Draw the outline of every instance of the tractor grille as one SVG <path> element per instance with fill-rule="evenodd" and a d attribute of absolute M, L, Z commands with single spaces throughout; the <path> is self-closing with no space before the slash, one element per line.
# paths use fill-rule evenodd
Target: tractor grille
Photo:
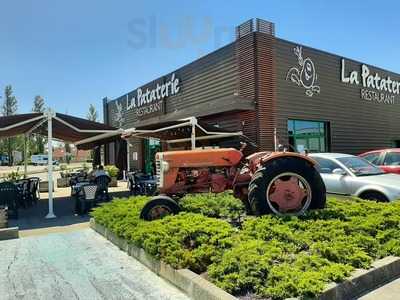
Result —
<path fill-rule="evenodd" d="M 156 169 L 157 185 L 158 187 L 162 187 L 162 180 L 163 176 L 162 172 L 161 167 L 162 162 L 161 159 L 157 158 L 156 161 Z"/>

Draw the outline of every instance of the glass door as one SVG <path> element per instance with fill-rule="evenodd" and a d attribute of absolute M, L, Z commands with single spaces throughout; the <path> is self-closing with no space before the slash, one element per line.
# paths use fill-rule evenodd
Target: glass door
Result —
<path fill-rule="evenodd" d="M 144 172 L 148 174 L 155 174 L 155 155 L 156 153 L 161 151 L 161 146 L 159 140 L 153 139 L 147 139 L 145 140 L 144 141 Z"/>
<path fill-rule="evenodd" d="M 288 130 L 289 142 L 295 151 L 300 152 L 307 150 L 310 152 L 328 152 L 328 134 L 329 128 L 326 122 L 307 121 L 301 120 L 288 120 Z"/>

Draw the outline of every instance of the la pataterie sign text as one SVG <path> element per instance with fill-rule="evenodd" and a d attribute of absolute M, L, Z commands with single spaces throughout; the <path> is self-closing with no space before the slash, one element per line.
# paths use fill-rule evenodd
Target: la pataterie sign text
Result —
<path fill-rule="evenodd" d="M 342 59 L 341 64 L 341 81 L 348 84 L 355 85 L 362 85 L 362 88 L 360 90 L 360 95 L 361 99 L 368 101 L 384 104 L 395 104 L 396 96 L 400 94 L 400 81 L 393 80 L 390 76 L 383 76 L 376 72 L 372 73 L 369 67 L 363 64 L 361 65 L 360 74 L 358 70 L 347 70 L 346 63 L 344 59 Z"/>
<path fill-rule="evenodd" d="M 127 110 L 134 110 L 134 111 L 138 117 L 143 117 L 147 115 L 163 111 L 163 100 L 164 98 L 178 94 L 180 90 L 180 85 L 179 87 L 180 80 L 175 75 L 175 73 L 173 73 L 170 78 L 170 79 L 163 83 L 157 83 L 155 87 L 151 89 L 147 88 L 143 91 L 141 87 L 136 90 L 136 95 L 129 99 L 129 95 L 126 96 L 126 104 Z"/>

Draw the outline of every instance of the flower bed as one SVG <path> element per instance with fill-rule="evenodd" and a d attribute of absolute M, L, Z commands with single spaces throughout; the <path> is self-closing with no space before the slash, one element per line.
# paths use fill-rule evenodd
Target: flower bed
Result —
<path fill-rule="evenodd" d="M 243 206 L 229 195 L 202 195 L 188 196 L 182 200 L 182 207 L 186 210 L 178 215 L 151 222 L 146 222 L 139 219 L 139 214 L 148 197 L 140 197 L 115 200 L 98 208 L 92 213 L 96 221 L 108 228 L 118 235 L 135 244 L 151 254 L 176 268 L 188 268 L 198 273 L 206 272 L 209 280 L 225 290 L 237 296 L 248 295 L 276 299 L 301 296 L 310 297 L 317 295 L 332 281 L 339 282 L 348 276 L 356 268 L 368 268 L 374 260 L 390 255 L 400 255 L 400 202 L 385 204 L 355 199 L 340 199 L 330 198 L 324 210 L 309 212 L 306 216 L 281 218 L 273 216 L 253 217 L 246 217 L 240 228 L 232 226 L 230 221 L 243 214 Z M 228 219 L 217 219 L 208 216 Z"/>

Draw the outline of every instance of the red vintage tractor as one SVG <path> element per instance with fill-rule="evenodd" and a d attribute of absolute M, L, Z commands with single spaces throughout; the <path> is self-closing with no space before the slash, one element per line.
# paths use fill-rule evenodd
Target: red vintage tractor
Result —
<path fill-rule="evenodd" d="M 188 193 L 205 193 L 209 192 L 218 193 L 233 189 L 233 194 L 243 202 L 248 214 L 259 215 L 271 213 L 278 215 L 293 214 L 297 215 L 302 214 L 309 209 L 324 208 L 326 200 L 326 193 L 325 186 L 318 172 L 315 168 L 315 162 L 310 158 L 300 154 L 288 152 L 258 152 L 246 157 L 242 153 L 247 144 L 243 144 L 241 151 L 231 148 L 160 152 L 156 154 L 156 163 L 158 179 L 158 187 L 160 195 L 152 198 L 142 209 L 141 218 L 148 220 L 158 219 L 169 214 L 175 214 L 180 211 L 179 200 L 182 196 Z"/>

